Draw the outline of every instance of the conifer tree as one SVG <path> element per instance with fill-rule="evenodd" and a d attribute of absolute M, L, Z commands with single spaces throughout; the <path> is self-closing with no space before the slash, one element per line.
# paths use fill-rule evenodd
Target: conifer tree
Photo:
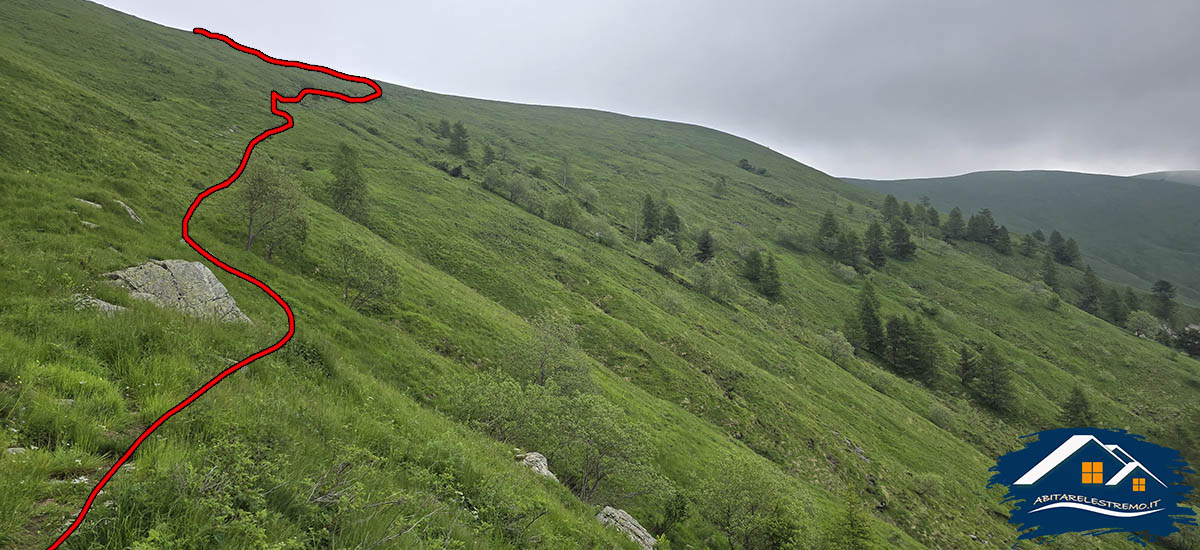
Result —
<path fill-rule="evenodd" d="M 467 130 L 461 121 L 454 123 L 450 136 L 449 152 L 455 156 L 464 157 L 469 153 L 469 140 Z"/>
<path fill-rule="evenodd" d="M 1124 298 L 1126 303 L 1126 308 L 1130 313 L 1141 310 L 1141 305 L 1140 300 L 1133 288 L 1127 285 Z"/>
<path fill-rule="evenodd" d="M 490 144 L 485 144 L 483 150 L 482 161 L 482 165 L 486 167 L 490 165 L 495 162 L 496 158 L 495 151 Z"/>
<path fill-rule="evenodd" d="M 940 214 L 936 208 L 929 206 L 927 209 L 927 218 L 929 226 L 936 228 L 941 228 L 941 219 Z"/>
<path fill-rule="evenodd" d="M 645 242 L 650 243 L 660 234 L 661 223 L 659 209 L 650 194 L 646 194 L 642 203 L 641 219 L 643 231 L 642 237 Z"/>
<path fill-rule="evenodd" d="M 912 223 L 914 219 L 914 211 L 912 205 L 906 201 L 902 205 L 901 209 L 900 214 L 901 219 L 906 223 Z"/>
<path fill-rule="evenodd" d="M 875 550 L 879 548 L 870 526 L 869 518 L 861 509 L 861 505 L 855 498 L 847 498 L 844 504 L 844 510 L 826 536 L 821 548 L 828 550 Z"/>
<path fill-rule="evenodd" d="M 1090 265 L 1088 265 L 1085 272 L 1082 283 L 1079 289 L 1081 297 L 1078 306 L 1083 310 L 1096 316 L 1100 312 L 1102 290 L 1101 283 L 1098 277 Z"/>
<path fill-rule="evenodd" d="M 954 207 L 950 212 L 943 226 L 943 232 L 944 236 L 947 240 L 962 239 L 966 230 L 963 216 L 960 208 Z"/>
<path fill-rule="evenodd" d="M 975 368 L 977 357 L 970 347 L 964 344 L 959 350 L 958 374 L 963 385 L 970 388 L 975 377 Z"/>
<path fill-rule="evenodd" d="M 1040 243 L 1046 243 L 1046 237 L 1043 231 L 1037 228 L 1031 235 Z"/>
<path fill-rule="evenodd" d="M 1020 245 L 1020 252 L 1022 256 L 1031 257 L 1035 254 L 1037 247 L 1037 241 L 1032 235 L 1028 234 L 1022 237 Z"/>
<path fill-rule="evenodd" d="M 1010 233 L 1005 226 L 1000 226 L 996 233 L 993 246 L 996 251 L 1004 255 L 1010 255 L 1012 252 L 1012 245 Z"/>
<path fill-rule="evenodd" d="M 443 139 L 449 138 L 451 135 L 451 126 L 449 121 L 445 119 L 441 119 L 436 129 L 435 130 L 435 134 L 439 137 Z"/>
<path fill-rule="evenodd" d="M 881 269 L 886 265 L 885 238 L 881 225 L 875 220 L 868 228 L 865 234 L 865 253 L 868 260 L 875 269 Z"/>
<path fill-rule="evenodd" d="M 862 349 L 878 357 L 882 357 L 886 351 L 887 343 L 881 318 L 879 314 L 879 304 L 874 292 L 873 287 L 868 280 L 862 288 L 860 296 L 858 322 L 862 340 L 861 345 Z"/>
<path fill-rule="evenodd" d="M 967 224 L 966 235 L 967 240 L 989 244 L 994 244 L 998 229 L 995 224 L 990 210 L 986 208 L 971 216 Z"/>
<path fill-rule="evenodd" d="M 889 194 L 885 198 L 881 212 L 884 219 L 889 221 L 901 215 L 901 209 L 898 200 L 894 195 Z"/>
<path fill-rule="evenodd" d="M 989 408 L 995 411 L 1003 413 L 1011 409 L 1012 403 L 1015 395 L 1011 379 L 1011 374 L 1007 365 L 994 345 L 988 344 L 980 355 L 975 368 L 977 374 L 974 386 L 975 391 L 980 401 Z"/>
<path fill-rule="evenodd" d="M 340 143 L 336 151 L 331 168 L 333 179 L 331 183 L 331 193 L 334 210 L 350 219 L 361 222 L 365 216 L 368 201 L 366 180 L 362 172 L 357 151 L 345 143 Z"/>
<path fill-rule="evenodd" d="M 1175 314 L 1175 306 L 1174 299 L 1176 291 L 1174 285 L 1168 281 L 1164 280 L 1159 280 L 1152 286 L 1152 291 L 1154 298 L 1154 308 L 1153 313 L 1165 323 L 1170 324 L 1173 322 Z"/>
<path fill-rule="evenodd" d="M 893 256 L 900 260 L 904 260 L 912 257 L 916 250 L 916 245 L 912 243 L 910 234 L 908 229 L 902 221 L 898 219 L 893 219 L 890 228 L 890 248 Z"/>
<path fill-rule="evenodd" d="M 746 260 L 746 264 L 744 267 L 744 276 L 749 280 L 757 283 L 761 278 L 763 267 L 763 263 L 762 256 L 758 249 L 752 249 Z"/>
<path fill-rule="evenodd" d="M 697 248 L 696 260 L 701 263 L 705 263 L 712 259 L 715 254 L 715 242 L 710 229 L 705 228 L 698 239 Z"/>
<path fill-rule="evenodd" d="M 1043 282 L 1050 288 L 1056 292 L 1060 291 L 1060 285 L 1056 263 L 1051 253 L 1047 252 L 1044 258 L 1041 270 L 1041 277 Z"/>
<path fill-rule="evenodd" d="M 682 222 L 673 206 L 666 203 L 662 210 L 660 226 L 662 234 L 668 234 L 677 237 L 682 228 Z"/>
<path fill-rule="evenodd" d="M 861 271 L 861 263 L 860 259 L 863 253 L 862 245 L 857 234 L 852 230 L 846 230 L 839 236 L 837 245 L 834 255 L 836 260 L 843 264 L 851 267 L 857 270 Z"/>
<path fill-rule="evenodd" d="M 1127 303 L 1116 288 L 1110 288 L 1105 296 L 1104 303 L 1104 310 L 1106 319 L 1112 323 L 1120 327 L 1124 327 L 1128 318 L 1129 311 L 1127 307 Z"/>
<path fill-rule="evenodd" d="M 1056 230 L 1050 234 L 1048 245 L 1048 249 L 1055 261 L 1061 264 L 1070 265 L 1071 258 L 1064 237 Z"/>
<path fill-rule="evenodd" d="M 775 257 L 773 254 L 768 254 L 760 276 L 759 287 L 761 292 L 767 297 L 772 300 L 776 300 L 781 294 L 781 283 Z"/>
<path fill-rule="evenodd" d="M 1092 411 L 1090 403 L 1080 386 L 1075 386 L 1067 400 L 1064 404 L 1059 419 L 1060 423 L 1065 427 L 1095 427 L 1095 417 Z"/>
<path fill-rule="evenodd" d="M 818 248 L 827 253 L 833 253 L 836 248 L 840 231 L 839 225 L 835 216 L 832 210 L 827 210 L 823 216 L 818 229 L 816 237 L 816 243 Z"/>
<path fill-rule="evenodd" d="M 1067 238 L 1065 245 L 1065 254 L 1066 258 L 1065 265 L 1076 267 L 1082 263 L 1082 256 L 1077 242 L 1072 238 Z"/>

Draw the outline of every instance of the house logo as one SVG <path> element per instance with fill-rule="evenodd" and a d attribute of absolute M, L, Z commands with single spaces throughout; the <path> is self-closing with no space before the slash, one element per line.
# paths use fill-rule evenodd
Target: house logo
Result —
<path fill-rule="evenodd" d="M 1058 535 L 1071 532 L 1095 535 L 1125 531 L 1134 540 L 1167 536 L 1178 530 L 1179 525 L 1196 525 L 1193 510 L 1182 505 L 1192 488 L 1184 484 L 1183 474 L 1191 472 L 1177 451 L 1147 442 L 1144 438 L 1123 431 L 1082 428 L 1050 430 L 1027 436 L 1028 442 L 1024 448 L 1000 457 L 988 486 L 1001 485 L 1008 488 L 1006 501 L 1014 504 L 1010 520 L 1021 532 L 1019 539 Z"/>

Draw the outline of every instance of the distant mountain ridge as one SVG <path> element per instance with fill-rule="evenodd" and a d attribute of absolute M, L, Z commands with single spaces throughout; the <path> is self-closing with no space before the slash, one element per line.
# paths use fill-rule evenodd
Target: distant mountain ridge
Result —
<path fill-rule="evenodd" d="M 1200 170 L 1178 170 L 1174 171 L 1164 171 L 1141 174 L 1132 177 L 1161 181 L 1167 181 L 1200 186 Z"/>
<path fill-rule="evenodd" d="M 1131 177 L 1059 171 L 985 171 L 947 177 L 897 180 L 870 180 L 843 178 L 847 182 L 876 192 L 893 194 L 902 199 L 913 201 L 927 195 L 934 206 L 944 213 L 958 205 L 966 214 L 984 208 L 991 209 L 997 221 L 1018 232 L 1058 230 L 1079 242 L 1086 260 L 1105 278 L 1145 289 L 1159 279 L 1167 279 L 1177 286 L 1180 299 L 1200 304 L 1200 226 L 1200 185 L 1184 183 L 1178 180 L 1200 176 L 1200 171 L 1162 172 Z"/>

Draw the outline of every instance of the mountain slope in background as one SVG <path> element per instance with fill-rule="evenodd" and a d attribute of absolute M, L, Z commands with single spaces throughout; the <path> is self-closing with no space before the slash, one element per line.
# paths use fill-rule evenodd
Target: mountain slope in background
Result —
<path fill-rule="evenodd" d="M 635 548 L 630 540 L 594 520 L 603 505 L 618 506 L 678 548 L 823 548 L 830 535 L 864 526 L 879 546 L 902 549 L 1004 547 L 1016 542 L 999 490 L 986 488 L 995 457 L 1020 445 L 1019 436 L 1055 426 L 1073 387 L 1085 392 L 1100 425 L 1123 427 L 1199 457 L 1200 363 L 1108 324 L 951 245 L 919 240 L 915 258 L 861 275 L 786 234 L 812 235 L 827 210 L 860 235 L 878 215 L 878 197 L 746 140 L 716 130 L 587 110 L 529 106 L 438 95 L 383 83 L 383 98 L 361 106 L 314 98 L 289 107 L 297 126 L 257 147 L 251 166 L 273 160 L 298 187 L 308 222 L 307 241 L 268 258 L 262 241 L 246 250 L 246 218 L 238 183 L 206 201 L 193 217 L 191 236 L 218 257 L 270 284 L 297 312 L 296 340 L 227 380 L 166 424 L 115 477 L 67 548 Z M 276 305 L 248 283 L 217 273 L 253 325 L 223 325 L 158 308 L 102 281 L 102 274 L 157 259 L 200 259 L 179 241 L 180 217 L 199 191 L 228 177 L 250 137 L 280 121 L 268 112 L 270 89 L 288 94 L 308 85 L 358 94 L 361 90 L 311 74 L 269 66 L 218 43 L 80 1 L 0 1 L 0 313 L 0 447 L 24 450 L 0 453 L 0 547 L 43 548 L 75 514 L 97 477 L 146 425 L 217 372 L 280 337 L 285 323 Z M 935 372 L 917 382 L 846 349 L 847 313 L 856 311 L 869 280 L 883 315 L 918 319 L 934 340 Z M 998 413 L 959 381 L 958 349 L 991 347 L 1013 386 Z M 351 308 L 344 297 L 344 252 L 357 248 L 396 279 L 395 294 L 372 308 Z M 330 206 L 329 184 L 341 142 L 357 152 L 370 190 L 365 214 L 351 219 Z M 647 194 L 678 212 L 681 254 L 633 240 Z M 753 250 L 776 260 L 782 293 L 768 301 L 742 273 Z M 1055 549 L 1136 549 L 1122 534 L 1057 538 Z M 515 447 L 545 454 L 558 481 L 537 475 L 514 460 Z M 72 307 L 73 294 L 88 294 L 129 309 L 112 317 Z M 716 255 L 703 267 L 693 259 L 704 228 L 716 235 Z M 440 121 L 462 121 L 469 150 L 455 153 Z M 536 351 L 553 350 L 553 383 L 538 384 Z M 131 219 L 117 201 L 135 208 L 141 222 Z"/>
<path fill-rule="evenodd" d="M 1200 186 L 1200 170 L 1179 170 L 1175 171 L 1165 171 L 1142 174 L 1133 177 L 1144 179 L 1167 181 Z"/>
<path fill-rule="evenodd" d="M 1181 297 L 1193 303 L 1200 302 L 1200 187 L 1170 181 L 1057 171 L 988 171 L 949 177 L 900 180 L 844 180 L 860 187 L 914 201 L 926 195 L 943 214 L 956 206 L 961 207 L 966 215 L 983 208 L 990 208 L 998 222 L 1020 232 L 1057 230 L 1079 242 L 1085 258 L 1104 278 L 1148 289 L 1157 279 L 1166 279 L 1177 285 Z"/>

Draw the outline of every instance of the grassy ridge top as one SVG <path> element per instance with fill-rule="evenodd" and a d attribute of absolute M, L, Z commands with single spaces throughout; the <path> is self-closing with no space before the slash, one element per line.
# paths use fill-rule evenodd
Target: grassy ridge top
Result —
<path fill-rule="evenodd" d="M 269 358 L 224 383 L 171 423 L 114 479 L 110 496 L 72 541 L 79 547 L 221 547 L 367 546 L 384 539 L 399 547 L 619 547 L 629 542 L 593 521 L 597 505 L 512 463 L 513 442 L 480 429 L 459 414 L 464 382 L 507 372 L 538 336 L 531 321 L 550 310 L 578 325 L 578 358 L 598 396 L 618 409 L 620 422 L 641 426 L 652 469 L 703 507 L 712 483 L 731 477 L 730 463 L 772 479 L 772 491 L 786 495 L 802 533 L 798 546 L 817 546 L 846 503 L 863 511 L 879 543 L 904 548 L 959 548 L 975 544 L 972 535 L 1002 546 L 1014 541 L 998 492 L 985 489 L 988 468 L 1025 433 L 1056 425 L 1059 406 L 1076 384 L 1087 391 L 1103 425 L 1130 429 L 1192 453 L 1200 380 L 1197 362 L 1112 327 L 1068 305 L 1056 310 L 1023 306 L 1029 283 L 991 268 L 968 248 L 922 241 L 916 257 L 869 274 L 886 314 L 923 315 L 941 343 L 939 378 L 915 383 L 859 358 L 830 361 L 829 336 L 855 307 L 864 276 L 848 276 L 819 251 L 796 252 L 775 243 L 781 230 L 811 234 L 827 209 L 859 232 L 877 216 L 874 196 L 746 140 L 713 130 L 586 110 L 527 106 L 443 96 L 386 84 L 381 100 L 356 106 L 315 98 L 289 108 L 297 127 L 263 144 L 252 162 L 275 158 L 308 194 L 309 238 L 304 250 L 266 263 L 260 249 L 246 250 L 235 195 L 217 195 L 198 211 L 194 237 L 218 256 L 271 284 L 298 312 L 297 350 Z M 1 458 L 0 541 L 20 548 L 44 545 L 80 502 L 90 479 L 152 419 L 222 367 L 279 337 L 281 314 L 251 286 L 218 274 L 254 324 L 249 330 L 196 321 L 148 306 L 96 281 L 99 274 L 156 258 L 197 258 L 178 238 L 179 217 L 198 191 L 227 177 L 249 138 L 278 121 L 267 112 L 268 92 L 313 86 L 352 91 L 332 79 L 271 67 L 193 34 L 152 25 L 88 3 L 5 3 L 0 36 L 0 207 L 17 214 L 0 219 L 0 342 L 0 412 L 6 424 L 0 443 L 29 450 Z M 711 226 L 720 244 L 713 264 L 736 284 L 722 302 L 698 292 L 686 269 L 668 277 L 645 264 L 647 248 L 623 235 L 613 247 L 554 224 L 483 188 L 482 145 L 495 147 L 508 178 L 524 180 L 545 205 L 594 187 L 593 216 L 628 234 L 646 193 L 671 202 L 684 222 L 683 247 L 692 250 L 698 231 Z M 388 308 L 367 314 L 348 308 L 326 273 L 342 238 L 351 238 L 397 271 L 400 291 Z M 997 415 L 977 406 L 951 375 L 955 349 L 965 343 L 995 345 L 1016 370 L 1015 414 Z M 362 224 L 338 214 L 321 200 L 337 143 L 358 149 L 374 202 Z M 783 296 L 769 302 L 739 278 L 742 246 L 770 251 L 778 260 Z M 727 537 L 709 515 L 694 512 L 668 533 L 673 547 L 723 545 Z M 341 463 L 355 499 L 332 508 L 309 496 Z M 452 156 L 434 130 L 440 119 L 461 120 L 471 133 L 470 160 Z M 68 297 L 85 292 L 132 309 L 113 320 L 72 310 Z M 637 496 L 614 502 L 648 525 L 664 514 L 661 499 Z M 1055 541 L 1060 548 L 1127 548 L 1132 544 L 1113 536 Z M 433 167 L 439 160 L 462 164 L 469 181 Z M 131 222 L 114 200 L 133 205 L 146 224 Z M 767 170 L 765 177 L 737 168 L 741 158 Z M 567 462 L 535 441 L 523 446 Z M 79 205 L 76 196 L 104 205 L 98 212 Z"/>

